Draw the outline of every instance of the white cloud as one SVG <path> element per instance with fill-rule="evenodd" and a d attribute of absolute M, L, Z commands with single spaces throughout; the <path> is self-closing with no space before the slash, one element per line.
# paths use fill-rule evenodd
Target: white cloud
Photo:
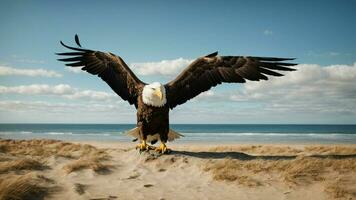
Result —
<path fill-rule="evenodd" d="M 287 73 L 285 77 L 270 77 L 270 80 L 258 82 L 249 81 L 244 84 L 241 90 L 230 96 L 231 101 L 249 102 L 262 103 L 265 110 L 279 110 L 285 112 L 299 112 L 310 113 L 314 112 L 333 113 L 356 114 L 356 83 L 356 62 L 352 65 L 333 65 L 324 67 L 313 64 L 303 64 L 296 66 L 299 71 Z"/>
<path fill-rule="evenodd" d="M 71 94 L 65 95 L 63 96 L 70 99 L 88 99 L 102 101 L 114 100 L 118 100 L 120 97 L 116 95 L 116 94 L 99 91 L 88 90 L 80 91 L 76 91 Z"/>
<path fill-rule="evenodd" d="M 70 72 L 77 73 L 82 73 L 83 71 L 82 72 L 81 67 L 65 67 L 65 71 L 66 70 Z"/>
<path fill-rule="evenodd" d="M 6 86 L 0 86 L 0 93 L 3 94 L 11 93 L 22 94 L 31 94 L 50 95 L 61 95 L 70 94 L 74 93 L 74 89 L 70 86 L 65 84 L 61 84 L 53 86 L 51 86 L 44 84 L 33 84 L 31 85 L 25 85 L 8 87 Z"/>
<path fill-rule="evenodd" d="M 0 110 L 5 110 L 9 111 L 10 110 L 19 112 L 32 110 L 37 111 L 58 112 L 64 112 L 73 111 L 73 109 L 90 112 L 106 112 L 114 110 L 112 109 L 117 109 L 119 106 L 111 104 L 97 104 L 93 103 L 89 104 L 84 104 L 52 103 L 41 101 L 0 101 Z"/>
<path fill-rule="evenodd" d="M 0 76 L 18 75 L 23 76 L 34 76 L 53 77 L 61 77 L 63 76 L 59 73 L 54 71 L 42 69 L 22 69 L 5 66 L 0 66 Z"/>
<path fill-rule="evenodd" d="M 197 96 L 197 97 L 202 98 L 208 98 L 214 96 L 215 94 L 212 90 L 208 90 L 208 91 L 202 93 Z"/>
<path fill-rule="evenodd" d="M 194 101 L 200 102 L 198 101 L 207 101 L 211 102 L 222 101 L 226 100 L 225 96 L 220 93 L 218 93 L 214 92 L 214 89 L 212 89 L 207 91 L 206 91 L 200 94 L 191 101 L 195 102 Z"/>
<path fill-rule="evenodd" d="M 131 64 L 132 69 L 137 73 L 140 75 L 157 75 L 170 76 L 178 74 L 181 71 L 190 64 L 193 60 L 184 59 L 182 58 L 177 58 L 179 59 L 169 60 L 164 60 L 157 62 L 134 63 Z"/>
<path fill-rule="evenodd" d="M 263 31 L 263 34 L 266 35 L 271 35 L 274 33 L 272 32 L 274 31 L 270 30 L 267 29 Z"/>
<path fill-rule="evenodd" d="M 332 56 L 339 56 L 341 54 L 338 52 L 329 52 L 329 55 Z"/>
<path fill-rule="evenodd" d="M 52 86 L 45 84 L 31 84 L 33 85 L 10 86 L 0 86 L 0 94 L 17 94 L 40 95 L 56 95 L 64 98 L 71 99 L 80 99 L 89 100 L 104 101 L 115 100 L 119 98 L 116 94 L 101 91 L 85 90 L 81 90 L 74 88 L 69 85 L 65 84 L 60 84 Z"/>
<path fill-rule="evenodd" d="M 135 112 L 132 111 L 135 109 L 127 104 L 123 105 L 119 102 L 113 102 L 109 104 L 105 104 L 89 102 L 85 103 L 52 103 L 41 101 L 9 101 L 0 101 L 0 122 L 4 123 L 15 122 L 37 123 L 41 122 L 52 123 L 113 123 L 135 123 Z"/>
<path fill-rule="evenodd" d="M 318 58 L 323 58 L 327 57 L 331 58 L 342 57 L 349 57 L 353 55 L 353 54 L 345 52 L 335 52 L 337 51 L 323 52 L 313 51 L 311 50 L 306 53 L 307 56 Z"/>
<path fill-rule="evenodd" d="M 43 64 L 46 63 L 42 60 L 31 59 L 25 58 L 21 56 L 17 55 L 12 55 L 11 57 L 15 59 L 15 61 L 26 63 L 35 64 Z"/>

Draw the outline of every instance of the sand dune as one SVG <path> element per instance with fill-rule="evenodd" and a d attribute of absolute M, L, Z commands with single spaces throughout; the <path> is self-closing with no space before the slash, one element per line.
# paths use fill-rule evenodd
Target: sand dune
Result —
<path fill-rule="evenodd" d="M 72 143 L 54 140 L 0 140 L 0 199 L 140 199 L 271 199 L 356 199 L 356 147 L 351 145 L 315 145 L 311 146 L 297 145 L 224 145 L 216 146 L 197 144 L 171 145 L 173 151 L 168 155 L 159 155 L 153 152 L 141 154 L 134 149 L 134 143 L 96 143 L 90 142 Z"/>

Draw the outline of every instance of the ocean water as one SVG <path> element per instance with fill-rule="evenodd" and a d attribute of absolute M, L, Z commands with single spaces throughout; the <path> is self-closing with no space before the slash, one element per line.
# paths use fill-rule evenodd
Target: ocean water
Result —
<path fill-rule="evenodd" d="M 187 143 L 191 142 L 198 143 L 210 143 L 214 144 L 229 143 L 299 143 L 303 144 L 320 143 L 330 144 L 335 143 L 339 143 L 356 144 L 356 125 L 273 125 L 251 124 L 236 124 L 232 125 L 228 124 L 174 124 L 170 127 L 178 132 L 182 133 L 185 137 L 176 141 L 178 143 Z M 125 135 L 125 131 L 135 128 L 135 124 L 0 124 L 0 138 L 5 139 L 25 139 L 42 138 L 66 140 L 97 141 L 112 141 L 127 142 L 134 139 Z"/>

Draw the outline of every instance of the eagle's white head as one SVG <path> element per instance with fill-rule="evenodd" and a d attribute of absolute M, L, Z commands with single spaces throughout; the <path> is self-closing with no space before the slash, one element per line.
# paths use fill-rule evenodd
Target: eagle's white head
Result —
<path fill-rule="evenodd" d="M 166 98 L 166 93 L 165 88 L 161 83 L 155 82 L 144 86 L 142 95 L 142 99 L 145 104 L 157 107 L 161 107 L 165 105 L 167 101 Z"/>

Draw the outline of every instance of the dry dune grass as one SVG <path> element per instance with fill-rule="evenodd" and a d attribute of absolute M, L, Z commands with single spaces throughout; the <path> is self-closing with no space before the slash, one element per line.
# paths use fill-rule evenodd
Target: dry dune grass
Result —
<path fill-rule="evenodd" d="M 68 173 L 74 171 L 86 168 L 89 168 L 98 173 L 108 172 L 110 166 L 102 163 L 102 161 L 108 160 L 110 157 L 105 149 L 99 149 L 90 145 L 69 143 L 56 140 L 44 140 L 0 140 L 0 200 L 23 200 L 42 199 L 55 191 L 52 189 L 58 188 L 55 184 L 55 182 L 40 175 L 33 174 L 32 171 L 37 170 L 39 174 L 44 170 L 52 170 L 49 165 L 47 167 L 46 163 L 50 160 L 50 157 L 58 158 L 63 156 L 65 161 L 70 163 L 64 166 Z"/>
<path fill-rule="evenodd" d="M 71 158 L 79 158 L 83 156 L 93 155 L 97 156 L 106 157 L 109 155 L 103 150 L 98 149 L 93 146 L 85 144 L 86 145 L 64 142 L 57 140 L 47 140 L 43 139 L 39 140 L 33 139 L 35 140 L 0 140 L 0 152 L 16 156 L 22 155 L 25 156 L 34 156 L 44 158 L 51 156 L 55 156 Z"/>
<path fill-rule="evenodd" d="M 104 149 L 98 149 L 93 146 L 85 144 L 84 145 L 65 142 L 60 141 L 56 140 L 46 140 L 0 140 L 0 147 L 1 153 L 12 156 L 21 157 L 30 156 L 39 160 L 43 160 L 48 157 L 52 156 L 59 157 L 64 157 L 70 159 L 76 159 L 68 164 L 64 167 L 68 173 L 78 170 L 88 168 L 93 169 L 95 172 L 108 171 L 109 166 L 102 163 L 100 161 L 107 160 L 111 157 L 109 155 Z M 19 159 L 12 161 L 4 162 L 0 163 L 0 172 L 8 170 L 13 167 L 21 168 L 36 169 L 43 168 L 43 164 L 40 162 L 33 159 L 26 159 Z"/>
<path fill-rule="evenodd" d="M 0 144 L 0 153 L 5 153 L 6 149 L 6 146 L 2 144 Z"/>
<path fill-rule="evenodd" d="M 242 174 L 241 171 L 239 173 L 237 168 L 233 169 L 226 167 L 221 167 L 220 165 L 220 169 L 213 172 L 213 176 L 215 180 L 224 181 L 224 180 L 227 181 L 233 182 L 232 181 L 236 182 L 241 185 L 248 186 L 248 187 L 261 186 L 262 184 L 261 182 L 251 176 L 241 175 Z"/>
<path fill-rule="evenodd" d="M 14 175 L 8 176 L 0 181 L 0 200 L 34 200 L 43 199 L 45 195 L 47 195 L 51 189 L 48 184 L 48 181 L 45 179 L 33 174 L 29 174 L 25 175 Z"/>
<path fill-rule="evenodd" d="M 214 152 L 242 152 L 250 154 L 259 154 L 278 155 L 282 154 L 285 155 L 294 155 L 299 153 L 303 151 L 300 149 L 294 148 L 287 146 L 283 146 L 279 147 L 279 146 L 259 145 L 240 145 L 238 146 L 218 146 L 209 148 L 209 151 Z"/>
<path fill-rule="evenodd" d="M 10 171 L 27 170 L 40 170 L 45 168 L 45 165 L 41 162 L 33 159 L 27 158 L 21 158 L 19 159 L 13 160 L 0 162 L 0 173 L 6 173 Z"/>
<path fill-rule="evenodd" d="M 105 149 L 99 149 L 93 146 L 86 144 L 77 144 L 59 141 L 57 140 L 47 140 L 43 139 L 41 140 L 0 140 L 0 150 L 2 154 L 9 155 L 20 159 L 3 162 L 0 163 L 0 172 L 5 172 L 9 170 L 24 169 L 41 169 L 44 167 L 43 163 L 34 159 L 25 158 L 26 156 L 30 156 L 39 160 L 46 160 L 44 159 L 51 156 L 60 157 L 64 157 L 70 159 L 77 159 L 64 166 L 64 168 L 68 173 L 83 169 L 91 169 L 98 173 L 104 172 L 108 172 L 111 166 L 101 162 L 111 158 Z"/>
<path fill-rule="evenodd" d="M 63 168 L 67 173 L 69 173 L 80 170 L 85 169 L 91 169 L 95 172 L 100 174 L 104 174 L 110 172 L 110 169 L 114 166 L 107 164 L 105 164 L 100 161 L 103 160 L 99 157 L 91 156 L 87 156 L 71 162 L 65 165 Z"/>
<path fill-rule="evenodd" d="M 356 154 L 356 147 L 346 146 L 338 146 L 334 145 L 336 146 L 307 146 L 304 148 L 305 152 L 311 153 L 312 154 L 331 155 L 337 155 Z"/>
<path fill-rule="evenodd" d="M 354 158 L 342 159 L 336 159 L 305 157 L 299 157 L 292 160 L 285 160 L 281 159 L 277 160 L 269 160 L 257 159 L 245 161 L 236 159 L 226 159 L 218 161 L 210 162 L 204 167 L 204 171 L 212 171 L 214 179 L 225 180 L 234 180 L 230 177 L 238 176 L 244 171 L 249 171 L 255 173 L 276 173 L 280 174 L 284 181 L 290 182 L 298 184 L 299 180 L 303 179 L 303 184 L 306 181 L 319 181 L 325 179 L 324 174 L 331 171 L 340 174 L 346 174 L 350 172 L 356 172 L 356 161 Z"/>
<path fill-rule="evenodd" d="M 83 184 L 78 183 L 74 183 L 72 188 L 76 193 L 80 195 L 84 194 L 87 188 L 87 186 Z"/>
<path fill-rule="evenodd" d="M 351 179 L 345 176 L 341 177 L 339 177 L 335 179 L 335 180 L 328 184 L 325 190 L 327 192 L 332 195 L 333 198 L 338 199 L 354 199 L 356 196 L 356 181 L 355 179 Z"/>
<path fill-rule="evenodd" d="M 329 158 L 320 158 L 301 156 L 295 159 L 289 160 L 282 159 L 276 160 L 272 160 L 254 159 L 250 160 L 226 159 L 216 161 L 209 161 L 203 168 L 204 170 L 212 173 L 213 179 L 223 181 L 235 182 L 241 185 L 248 186 L 259 186 L 265 181 L 260 178 L 269 176 L 268 180 L 282 181 L 291 187 L 298 186 L 307 186 L 307 185 L 319 182 L 327 182 L 327 187 L 325 187 L 325 191 L 335 198 L 345 198 L 349 199 L 356 198 L 356 158 L 335 159 Z M 259 179 L 255 179 L 254 176 L 260 174 Z M 341 179 L 340 177 L 345 177 Z"/>
<path fill-rule="evenodd" d="M 299 155 L 306 154 L 311 155 L 309 154 L 326 155 L 347 155 L 356 154 L 356 147 L 352 146 L 328 145 L 316 145 L 301 147 L 296 146 L 292 147 L 288 146 L 263 145 L 237 145 L 235 146 L 217 146 L 209 148 L 208 151 L 213 152 L 243 152 L 249 154 L 257 154 L 259 155 L 263 154 L 268 155 Z"/>
<path fill-rule="evenodd" d="M 52 156 L 59 157 L 64 157 L 70 159 L 77 159 L 64 166 L 64 168 L 68 173 L 79 170 L 88 168 L 93 170 L 98 173 L 109 171 L 110 166 L 102 163 L 102 161 L 107 160 L 111 157 L 109 155 L 105 150 L 97 148 L 93 146 L 85 144 L 77 144 L 59 141 L 57 140 L 43 140 L 0 140 L 0 152 L 4 154 L 13 156 L 20 158 L 12 161 L 0 162 L 0 172 L 5 172 L 9 170 L 24 169 L 41 169 L 44 167 L 43 163 L 34 159 L 22 158 L 23 157 L 30 156 L 39 160 L 43 160 L 48 157 Z"/>

